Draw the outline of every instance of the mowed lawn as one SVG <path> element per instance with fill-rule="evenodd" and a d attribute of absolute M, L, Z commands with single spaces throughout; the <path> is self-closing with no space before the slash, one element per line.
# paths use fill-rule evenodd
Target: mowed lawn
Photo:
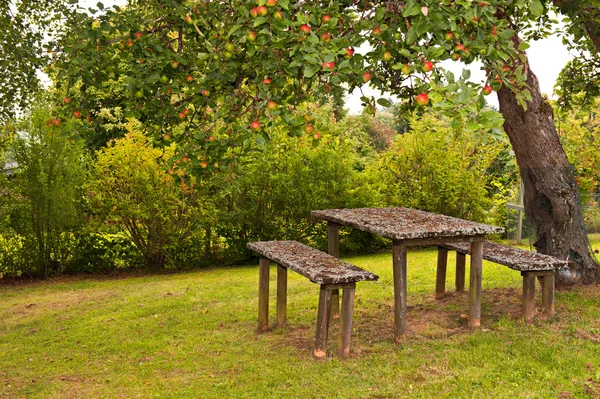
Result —
<path fill-rule="evenodd" d="M 521 275 L 503 266 L 484 262 L 483 285 L 482 329 L 471 333 L 466 326 L 467 294 L 453 294 L 453 267 L 449 267 L 448 296 L 440 301 L 433 298 L 436 254 L 435 249 L 409 251 L 409 333 L 406 345 L 393 345 L 393 299 L 391 253 L 345 258 L 379 275 L 381 281 L 357 284 L 351 359 L 341 362 L 334 356 L 322 362 L 311 359 L 319 288 L 297 274 L 289 273 L 288 328 L 257 335 L 257 264 L 233 268 L 215 267 L 186 273 L 119 277 L 68 277 L 49 281 L 0 286 L 0 398 L 467 398 L 600 398 L 600 287 L 579 287 L 556 294 L 556 316 L 550 320 L 539 318 L 530 326 L 520 320 Z M 272 266 L 270 318 L 274 321 L 275 270 Z M 333 320 L 329 349 L 335 351 L 339 320 Z M 593 246 L 600 250 L 600 237 L 594 236 Z"/>

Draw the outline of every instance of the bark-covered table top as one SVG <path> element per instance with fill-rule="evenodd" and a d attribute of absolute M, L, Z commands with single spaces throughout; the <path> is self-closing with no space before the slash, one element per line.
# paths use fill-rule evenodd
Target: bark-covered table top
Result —
<path fill-rule="evenodd" d="M 486 241 L 483 246 L 483 258 L 489 261 L 505 265 L 514 270 L 527 272 L 534 271 L 542 271 L 557 270 L 560 268 L 568 266 L 568 262 L 554 257 L 509 246 Z M 451 244 L 444 244 L 443 246 L 449 249 L 468 254 L 470 253 L 470 246 L 466 243 L 455 243 Z"/>
<path fill-rule="evenodd" d="M 398 208 L 368 208 L 320 210 L 312 211 L 312 216 L 321 219 L 341 225 L 348 226 L 392 239 L 401 240 L 483 236 L 489 234 L 496 234 L 505 232 L 503 228 L 474 222 L 448 216 L 431 213 L 414 209 L 396 207 Z"/>
<path fill-rule="evenodd" d="M 295 241 L 264 241 L 262 242 L 254 242 L 248 243 L 248 248 L 280 265 L 288 268 L 306 277 L 311 281 L 318 284 L 339 284 L 356 282 L 361 281 L 373 281 L 378 280 L 378 276 L 374 274 L 342 260 L 323 252 Z"/>

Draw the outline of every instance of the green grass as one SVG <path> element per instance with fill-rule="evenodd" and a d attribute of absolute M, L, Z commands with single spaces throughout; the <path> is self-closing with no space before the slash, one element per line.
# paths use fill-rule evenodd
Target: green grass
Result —
<path fill-rule="evenodd" d="M 0 287 L 0 398 L 403 398 L 571 398 L 599 397 L 600 393 L 600 291 L 599 287 L 580 287 L 556 293 L 556 317 L 550 320 L 538 319 L 528 327 L 519 318 L 521 275 L 503 266 L 484 263 L 482 330 L 470 333 L 462 316 L 467 311 L 467 295 L 452 293 L 442 300 L 433 299 L 436 251 L 431 250 L 409 251 L 409 333 L 406 345 L 393 345 L 392 314 L 393 297 L 390 253 L 347 258 L 354 263 L 380 275 L 380 282 L 358 283 L 351 358 L 341 363 L 334 357 L 322 362 L 311 359 L 318 294 L 318 287 L 292 272 L 289 276 L 288 329 L 256 334 L 257 265 L 234 268 L 214 268 L 173 275 L 132 276 L 119 278 L 75 278 Z M 333 321 L 329 347 L 335 351 L 338 320 Z M 272 268 L 270 316 L 273 321 L 275 274 Z M 600 236 L 594 236 L 593 246 L 600 250 Z M 448 276 L 447 288 L 452 291 L 453 274 Z"/>

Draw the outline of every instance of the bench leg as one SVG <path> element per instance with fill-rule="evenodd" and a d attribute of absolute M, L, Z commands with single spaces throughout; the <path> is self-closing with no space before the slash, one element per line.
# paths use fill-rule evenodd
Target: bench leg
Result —
<path fill-rule="evenodd" d="M 342 226 L 332 222 L 328 222 L 328 253 L 333 256 L 339 258 L 339 231 Z M 339 290 L 335 289 L 332 293 L 332 301 L 331 318 L 338 316 L 340 312 L 339 305 Z"/>
<path fill-rule="evenodd" d="M 398 240 L 393 240 L 393 268 L 394 290 L 394 339 L 396 343 L 405 342 L 406 338 L 407 314 L 407 247 Z"/>
<path fill-rule="evenodd" d="M 442 247 L 438 247 L 437 269 L 436 274 L 436 290 L 435 295 L 436 299 L 442 299 L 445 295 L 445 282 L 446 278 L 447 264 L 448 250 Z"/>
<path fill-rule="evenodd" d="M 552 317 L 554 314 L 554 301 L 555 281 L 555 277 L 554 273 L 552 273 L 541 277 L 542 289 L 542 301 L 544 313 L 547 317 Z"/>
<path fill-rule="evenodd" d="M 533 319 L 535 311 L 535 274 L 528 273 L 526 272 L 522 272 L 523 280 L 523 290 L 522 309 L 522 313 L 525 323 L 529 324 Z"/>
<path fill-rule="evenodd" d="M 321 286 L 319 298 L 316 333 L 315 340 L 314 358 L 321 359 L 326 357 L 328 329 L 331 305 L 331 297 L 332 291 Z"/>
<path fill-rule="evenodd" d="M 268 328 L 268 319 L 269 285 L 269 274 L 270 260 L 266 258 L 261 256 L 259 263 L 259 287 L 258 310 L 258 332 L 266 331 Z"/>
<path fill-rule="evenodd" d="M 455 288 L 455 292 L 465 292 L 465 274 L 466 254 L 457 252 L 456 255 L 456 265 Z"/>
<path fill-rule="evenodd" d="M 278 265 L 277 272 L 277 303 L 276 324 L 278 328 L 285 328 L 287 321 L 287 268 L 280 265 Z"/>
<path fill-rule="evenodd" d="M 343 293 L 341 314 L 340 333 L 338 344 L 338 358 L 343 359 L 348 358 L 350 353 L 350 346 L 354 305 L 355 290 L 355 286 L 352 287 L 344 288 Z"/>
<path fill-rule="evenodd" d="M 475 241 L 471 243 L 470 283 L 469 292 L 468 319 L 469 328 L 480 328 L 481 306 L 482 284 L 482 269 L 483 241 Z"/>

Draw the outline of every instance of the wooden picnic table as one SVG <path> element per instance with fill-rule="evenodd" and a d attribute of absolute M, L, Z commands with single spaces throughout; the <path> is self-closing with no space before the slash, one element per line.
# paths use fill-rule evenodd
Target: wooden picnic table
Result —
<path fill-rule="evenodd" d="M 469 327 L 476 328 L 480 326 L 482 277 L 482 253 L 485 236 L 489 234 L 498 234 L 504 232 L 503 228 L 413 209 L 396 207 L 398 208 L 369 208 L 320 210 L 312 211 L 312 217 L 328 221 L 328 241 L 329 253 L 339 258 L 339 230 L 341 226 L 347 226 L 392 239 L 394 292 L 394 337 L 396 342 L 404 342 L 406 337 L 407 293 L 407 247 L 412 246 L 437 246 L 450 243 L 470 243 L 471 254 L 468 317 Z M 438 274 L 444 272 L 444 276 L 437 276 L 436 282 L 445 280 L 445 269 L 438 268 Z"/>

